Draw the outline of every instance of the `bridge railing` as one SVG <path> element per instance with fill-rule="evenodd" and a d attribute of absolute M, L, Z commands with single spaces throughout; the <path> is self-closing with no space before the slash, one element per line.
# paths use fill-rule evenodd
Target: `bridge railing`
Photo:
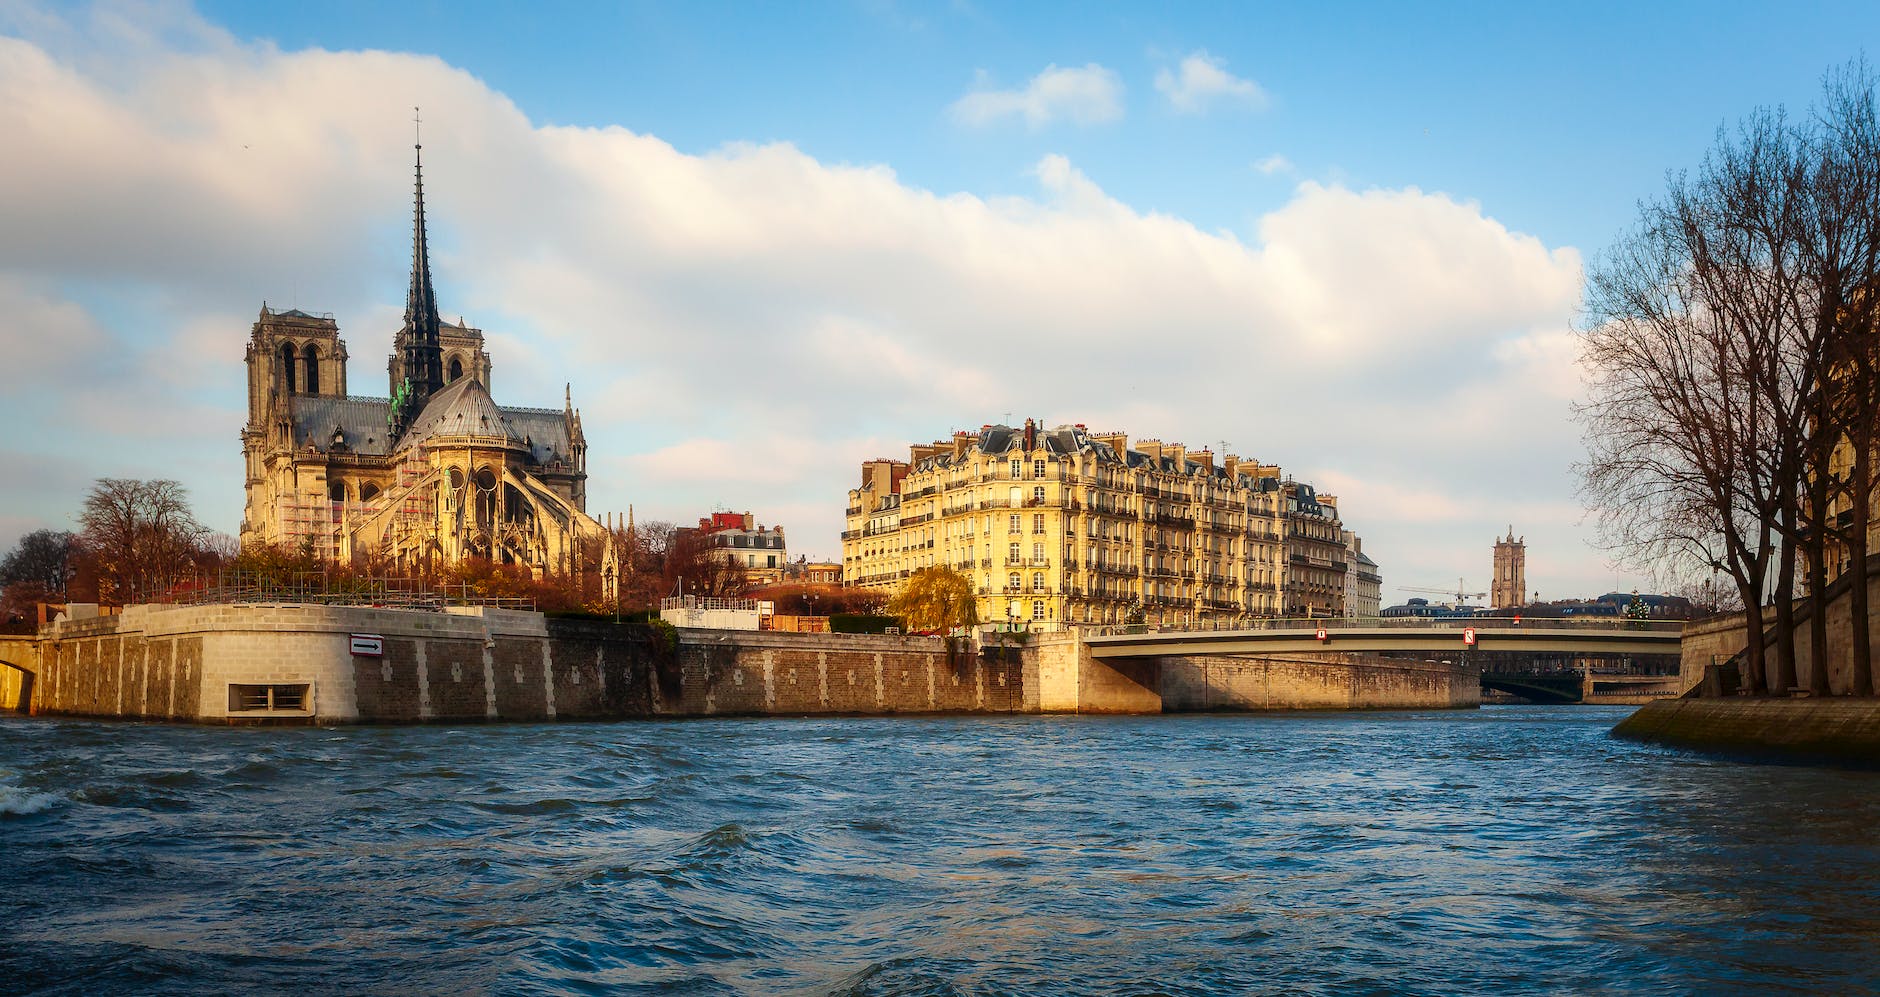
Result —
<path fill-rule="evenodd" d="M 1330 632 L 1357 630 L 1381 630 L 1459 632 L 1470 627 L 1479 632 L 1568 629 L 1582 631 L 1680 633 L 1685 622 L 1674 620 L 1631 620 L 1610 617 L 1554 618 L 1462 617 L 1442 618 L 1410 617 L 1322 617 L 1314 618 L 1266 618 L 1205 620 L 1187 623 L 1160 623 L 1105 625 L 1073 625 L 1084 637 L 1095 637 L 1180 633 L 1312 631 L 1322 628 Z"/>

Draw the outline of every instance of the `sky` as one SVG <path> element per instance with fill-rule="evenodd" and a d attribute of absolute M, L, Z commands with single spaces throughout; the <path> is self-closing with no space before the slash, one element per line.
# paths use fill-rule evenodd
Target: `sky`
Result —
<path fill-rule="evenodd" d="M 1826 69 L 1860 56 L 1880 23 L 1875 4 L 1131 4 L 137 4 L 59 5 L 0 0 L 0 425 L 0 549 L 35 527 L 68 528 L 95 477 L 171 477 L 185 483 L 205 524 L 234 534 L 242 513 L 243 348 L 261 304 L 335 314 L 351 355 L 350 390 L 378 396 L 409 269 L 413 106 L 422 106 L 427 211 L 441 311 L 486 330 L 499 403 L 556 407 L 569 388 L 589 434 L 589 510 L 682 522 L 728 508 L 786 528 L 792 554 L 836 558 L 845 500 L 864 460 L 991 422 L 1073 423 L 1257 457 L 1340 497 L 1341 516 L 1381 567 L 1387 604 L 1408 586 L 1488 588 L 1492 541 L 1511 527 L 1528 541 L 1528 587 L 1551 599 L 1657 585 L 1644 568 L 1613 565 L 1575 491 L 1578 320 L 1583 267 L 1620 236 L 1671 171 L 1696 165 L 1720 126 L 1759 105 L 1808 106 Z"/>

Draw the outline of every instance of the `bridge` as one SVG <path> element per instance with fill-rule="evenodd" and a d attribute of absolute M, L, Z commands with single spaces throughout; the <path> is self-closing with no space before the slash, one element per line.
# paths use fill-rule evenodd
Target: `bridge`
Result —
<path fill-rule="evenodd" d="M 26 635 L 0 635 L 0 711 L 30 712 L 32 688 L 38 669 L 39 657 L 39 643 L 36 637 Z"/>
<path fill-rule="evenodd" d="M 1465 651 L 1549 652 L 1575 654 L 1678 655 L 1683 624 L 1677 621 L 1637 621 L 1609 618 L 1522 620 L 1498 618 L 1450 618 L 1272 619 L 1228 624 L 1115 626 L 1086 631 L 1084 638 L 1095 658 L 1120 659 L 1197 655 L 1334 652 L 1418 652 L 1460 657 Z"/>

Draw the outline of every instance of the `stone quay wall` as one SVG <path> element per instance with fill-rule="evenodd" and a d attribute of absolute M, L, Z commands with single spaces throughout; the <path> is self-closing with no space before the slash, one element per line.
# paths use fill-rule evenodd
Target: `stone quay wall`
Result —
<path fill-rule="evenodd" d="M 31 697 L 34 713 L 198 722 L 393 723 L 625 718 L 630 717 L 841 713 L 1019 712 L 1038 700 L 1024 691 L 1025 666 L 1016 654 L 1003 663 L 948 649 L 941 638 L 681 630 L 677 648 L 666 647 L 657 630 L 584 621 L 546 619 L 541 614 L 476 608 L 439 613 L 294 605 L 131 606 L 122 615 L 56 623 L 41 634 L 42 659 Z M 237 689 L 305 690 L 287 709 L 243 709 Z M 350 644 L 354 633 L 381 638 L 381 656 L 355 655 Z"/>
<path fill-rule="evenodd" d="M 1481 696 L 1479 672 L 1471 667 L 1353 654 L 1311 656 L 1268 655 L 1254 657 L 1198 656 L 1154 659 L 1161 669 L 1160 684 L 1165 711 L 1262 710 L 1463 709 L 1479 707 Z"/>
<path fill-rule="evenodd" d="M 1468 707 L 1479 702 L 1478 678 L 1470 668 L 1345 654 L 1326 657 L 1098 659 L 1075 633 L 1035 635 L 1023 645 L 950 650 L 945 640 L 930 637 L 681 629 L 675 647 L 662 630 L 483 608 L 433 612 L 301 605 L 131 606 L 120 615 L 60 622 L 42 630 L 29 704 L 33 713 L 208 723 L 407 723 L 755 715 L 958 713 L 1155 713 L 1169 711 Z M 376 638 L 381 653 L 355 653 L 354 635 Z"/>
<path fill-rule="evenodd" d="M 1713 751 L 1833 760 L 1880 768 L 1880 699 L 1777 699 L 1730 697 L 1663 700 L 1647 704 L 1613 728 L 1614 735 L 1638 740 Z"/>

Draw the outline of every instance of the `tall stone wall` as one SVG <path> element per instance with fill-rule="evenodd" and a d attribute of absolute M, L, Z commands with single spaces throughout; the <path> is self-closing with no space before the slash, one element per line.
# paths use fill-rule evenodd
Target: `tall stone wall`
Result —
<path fill-rule="evenodd" d="M 1741 612 L 1708 620 L 1687 624 L 1682 632 L 1680 646 L 1680 693 L 1687 691 L 1702 682 L 1706 665 L 1724 663 L 1747 646 L 1745 619 Z"/>
<path fill-rule="evenodd" d="M 1423 709 L 1473 708 L 1480 704 L 1479 674 L 1473 669 L 1460 666 L 1351 654 L 1304 657 L 1273 655 L 1172 657 L 1153 659 L 1160 668 L 1160 688 L 1164 709 L 1170 712 L 1221 710 L 1328 710 L 1412 708 Z"/>
<path fill-rule="evenodd" d="M 1744 613 L 1737 613 L 1687 625 L 1682 634 L 1680 671 L 1681 691 L 1687 691 L 1703 682 L 1705 665 L 1726 663 L 1748 645 Z M 1822 659 L 1832 691 L 1839 694 L 1850 688 L 1853 659 L 1852 574 L 1840 577 L 1827 589 L 1827 643 Z M 1809 622 L 1810 603 L 1805 600 L 1796 603 L 1796 663 L 1798 684 L 1806 686 L 1816 659 Z M 1880 649 L 1880 555 L 1870 561 L 1868 584 L 1870 615 L 1865 622 L 1874 648 Z M 1775 613 L 1772 607 L 1764 608 L 1765 640 L 1772 641 Z M 1770 644 L 1767 666 L 1774 667 L 1774 647 Z"/>
<path fill-rule="evenodd" d="M 37 713 L 208 722 L 446 722 L 757 714 L 1018 712 L 1027 709 L 1025 668 L 1019 657 L 990 661 L 968 651 L 950 652 L 941 638 L 684 630 L 674 648 L 655 630 L 583 621 L 547 620 L 539 614 L 485 610 L 432 613 L 335 607 L 246 605 L 197 607 L 131 607 L 123 615 L 57 624 L 43 636 L 44 661 L 31 699 Z M 237 710 L 231 686 L 306 687 L 305 710 Z M 353 633 L 382 638 L 381 656 L 353 655 L 350 644 Z"/>
<path fill-rule="evenodd" d="M 31 707 L 38 713 L 206 722 L 387 723 L 505 721 L 676 716 L 943 713 L 1154 713 L 1166 710 L 1416 708 L 1474 705 L 1479 695 L 1473 671 L 1417 662 L 1263 658 L 1096 659 L 1075 633 L 1035 637 L 1025 646 L 951 650 L 942 638 L 686 629 L 670 644 L 667 631 L 488 609 L 430 612 L 310 606 L 129 607 L 122 615 L 59 623 L 42 633 Z M 285 696 L 288 707 L 255 709 L 249 696 L 258 689 Z M 382 654 L 353 654 L 351 635 L 379 637 Z"/>
<path fill-rule="evenodd" d="M 788 714 L 1001 713 L 1027 712 L 1025 669 L 1020 660 L 989 659 L 965 649 L 950 653 L 942 638 L 683 630 L 676 665 L 678 683 L 656 684 L 655 712 L 663 715 Z"/>

